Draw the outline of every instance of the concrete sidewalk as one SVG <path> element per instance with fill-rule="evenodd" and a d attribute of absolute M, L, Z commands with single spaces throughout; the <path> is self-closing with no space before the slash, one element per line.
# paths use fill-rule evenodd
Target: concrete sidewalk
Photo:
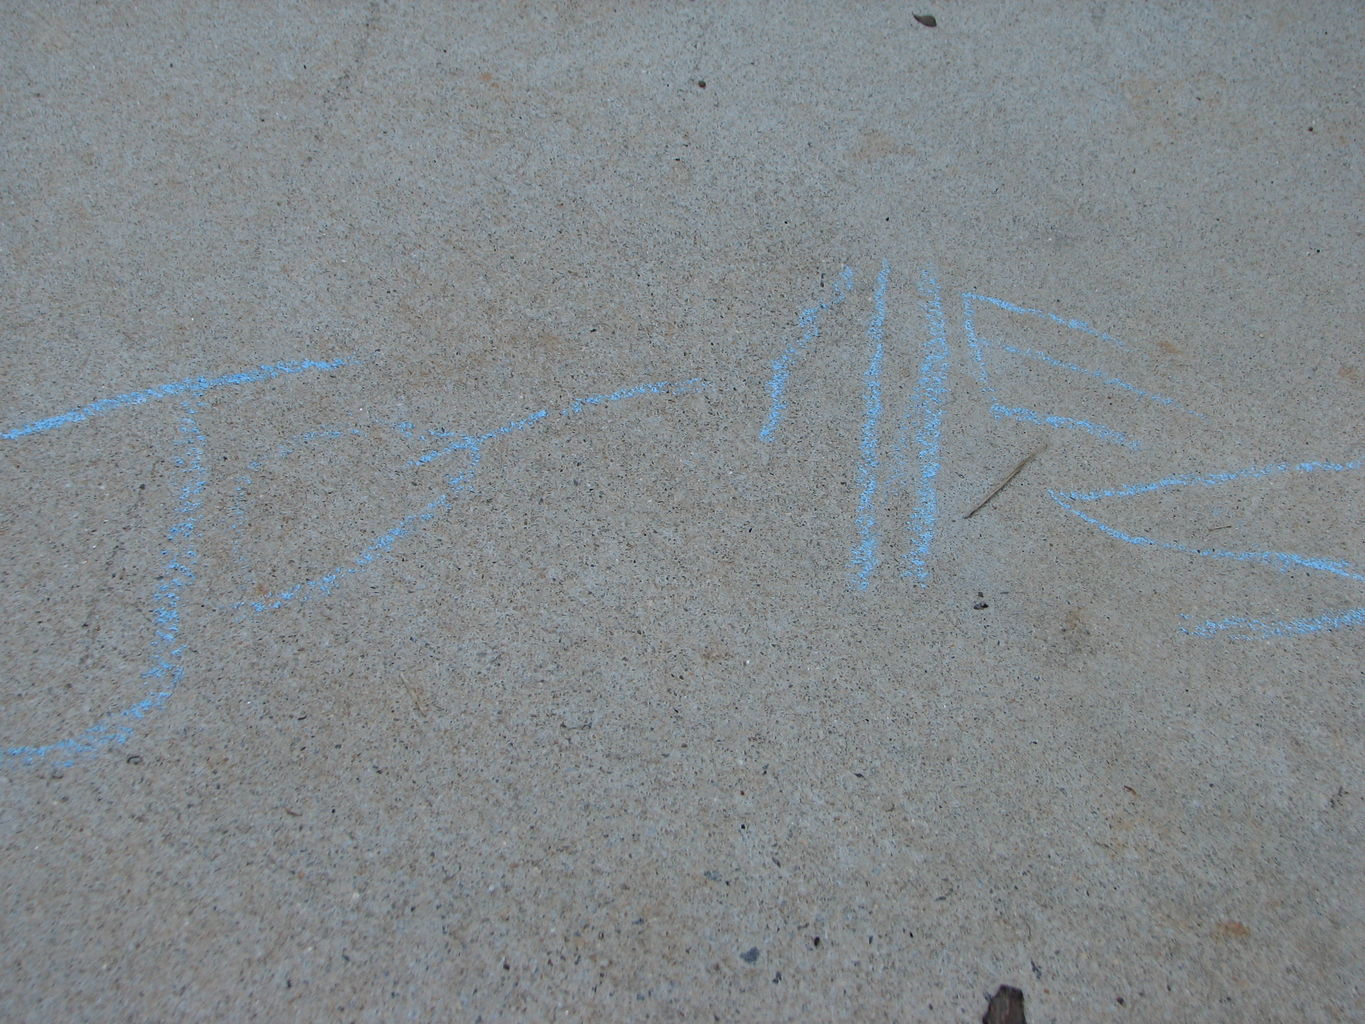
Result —
<path fill-rule="evenodd" d="M 1365 662 L 1365 361 L 1361 340 L 1361 14 L 1357 5 L 1002 4 L 366 5 L 70 5 L 1 14 L 0 489 L 5 509 L 0 1018 L 18 1020 L 979 1020 L 999 984 L 1024 989 L 1029 1022 L 1348 1020 L 1363 997 L 1362 666 Z"/>

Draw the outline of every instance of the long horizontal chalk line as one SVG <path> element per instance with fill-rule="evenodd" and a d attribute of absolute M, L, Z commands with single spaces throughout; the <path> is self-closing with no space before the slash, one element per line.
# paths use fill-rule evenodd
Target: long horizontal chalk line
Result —
<path fill-rule="evenodd" d="M 353 364 L 356 360 L 340 358 L 326 361 L 307 360 L 264 365 L 245 371 L 213 377 L 192 377 L 151 388 L 102 399 L 58 415 L 35 421 L 0 434 L 0 439 L 12 440 L 70 425 L 123 408 L 177 396 L 202 394 L 219 387 L 251 383 L 285 375 L 318 370 L 330 370 Z"/>
<path fill-rule="evenodd" d="M 1336 629 L 1365 624 L 1365 606 L 1313 617 L 1304 617 L 1272 622 L 1255 619 L 1233 618 L 1206 621 L 1200 625 L 1187 628 L 1181 626 L 1181 632 L 1187 635 L 1205 638 L 1227 632 L 1232 640 L 1273 639 L 1306 635 L 1328 629 Z M 1184 615 L 1187 620 L 1192 616 Z"/>
<path fill-rule="evenodd" d="M 1294 472 L 1344 472 L 1365 469 L 1365 459 L 1342 462 L 1310 461 L 1296 463 L 1284 462 L 1220 473 L 1174 475 L 1150 482 L 1130 485 L 1118 488 L 1083 492 L 1076 491 L 1062 493 L 1063 498 L 1074 501 L 1094 501 L 1110 498 L 1127 497 L 1171 487 L 1186 486 L 1217 486 L 1244 479 L 1254 479 Z"/>
<path fill-rule="evenodd" d="M 1217 548 L 1201 548 L 1123 531 L 1075 507 L 1074 500 L 1054 490 L 1049 490 L 1049 495 L 1059 506 L 1112 538 L 1142 547 L 1151 547 L 1203 557 L 1267 564 L 1281 571 L 1287 571 L 1296 567 L 1328 573 L 1356 581 L 1365 582 L 1365 574 L 1358 572 L 1350 562 L 1338 559 L 1328 559 L 1276 551 L 1239 551 Z"/>

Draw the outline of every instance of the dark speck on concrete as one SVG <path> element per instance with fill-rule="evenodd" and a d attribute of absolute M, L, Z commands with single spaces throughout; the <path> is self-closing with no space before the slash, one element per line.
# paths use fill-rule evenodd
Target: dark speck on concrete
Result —
<path fill-rule="evenodd" d="M 741 959 L 750 964 L 756 963 L 759 958 L 760 953 L 758 947 L 752 947 L 740 955 Z"/>

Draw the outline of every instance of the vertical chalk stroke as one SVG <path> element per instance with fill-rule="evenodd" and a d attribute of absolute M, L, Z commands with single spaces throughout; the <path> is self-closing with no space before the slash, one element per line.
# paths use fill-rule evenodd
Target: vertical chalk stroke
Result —
<path fill-rule="evenodd" d="M 990 399 L 992 415 L 998 419 L 1007 418 L 1055 429 L 1079 430 L 1105 442 L 1134 450 L 1143 447 L 1139 439 L 1112 426 L 1072 417 L 1043 413 L 1033 407 L 1007 405 L 1000 401 L 987 364 L 987 350 L 996 348 L 1020 357 L 1098 381 L 1105 386 L 1178 413 L 1204 418 L 1204 414 L 1185 408 L 1171 398 L 1136 386 L 1116 376 L 1057 358 L 1046 352 L 979 336 L 976 325 L 977 303 L 989 304 L 1010 313 L 1042 319 L 1089 336 L 1124 352 L 1145 357 L 1111 334 L 1101 331 L 1084 321 L 1060 316 L 977 293 L 964 292 L 962 296 L 964 332 L 974 361 L 981 390 Z"/>
<path fill-rule="evenodd" d="M 1050 497 L 1063 509 L 1113 539 L 1141 547 L 1175 552 L 1196 556 L 1270 566 L 1284 573 L 1296 569 L 1329 574 L 1354 582 L 1365 583 L 1365 574 L 1348 561 L 1273 550 L 1238 550 L 1188 544 L 1120 529 L 1077 506 L 1109 499 L 1120 500 L 1172 488 L 1221 486 L 1240 480 L 1255 480 L 1287 474 L 1342 473 L 1365 470 L 1365 459 L 1346 462 L 1323 462 L 1281 463 L 1222 473 L 1173 475 L 1159 480 L 1109 489 L 1075 492 L 1048 491 Z M 1365 623 L 1365 606 L 1313 617 L 1269 622 L 1238 617 L 1207 621 L 1180 631 L 1188 635 L 1207 638 L 1225 632 L 1229 639 L 1272 639 L 1304 635 L 1323 630 Z"/>
<path fill-rule="evenodd" d="M 875 505 L 879 481 L 879 425 L 883 410 L 882 393 L 882 375 L 885 352 L 884 332 L 887 309 L 886 295 L 891 269 L 889 261 L 884 260 L 876 282 L 873 298 L 874 310 L 868 324 L 869 360 L 864 376 L 863 420 L 856 471 L 859 493 L 855 516 L 855 525 L 858 537 L 850 559 L 851 584 L 855 589 L 866 590 L 879 561 L 876 514 Z"/>
<path fill-rule="evenodd" d="M 105 716 L 78 735 L 42 745 L 15 745 L 2 749 L 3 756 L 29 762 L 53 756 L 63 758 L 62 766 L 70 766 L 77 757 L 98 753 L 111 746 L 125 743 L 132 737 L 134 723 L 164 707 L 184 677 L 183 646 L 180 642 L 180 608 L 183 591 L 194 582 L 197 557 L 194 539 L 207 481 L 204 454 L 205 439 L 196 420 L 198 409 L 190 398 L 182 399 L 182 413 L 173 460 L 176 472 L 181 475 L 176 520 L 167 532 L 162 557 L 166 559 L 154 592 L 151 613 L 153 633 L 149 647 L 149 666 L 139 676 L 152 687 L 142 699 L 128 707 Z M 42 430 L 80 420 L 53 417 Z M 35 430 L 14 432 L 16 438 L 39 432 Z M 121 406 L 112 404 L 99 409 L 100 414 Z"/>
<path fill-rule="evenodd" d="M 792 366 L 820 334 L 820 322 L 823 314 L 841 304 L 852 292 L 854 281 L 854 271 L 846 265 L 834 283 L 834 295 L 828 302 L 821 302 L 802 311 L 798 318 L 798 324 L 804 329 L 801 338 L 788 345 L 772 364 L 772 375 L 767 386 L 770 397 L 770 406 L 768 416 L 759 434 L 761 440 L 769 443 L 773 440 L 782 416 L 787 409 L 786 394 Z"/>
<path fill-rule="evenodd" d="M 927 326 L 918 379 L 906 411 L 904 432 L 908 431 L 909 419 L 915 418 L 914 438 L 919 460 L 919 477 L 916 489 L 916 503 L 906 525 L 913 547 L 902 557 L 906 566 L 900 575 L 927 582 L 930 574 L 929 559 L 938 519 L 937 476 L 940 470 L 939 456 L 944 405 L 947 401 L 950 352 L 939 284 L 933 269 L 925 268 L 921 273 L 918 286 L 921 307 Z"/>

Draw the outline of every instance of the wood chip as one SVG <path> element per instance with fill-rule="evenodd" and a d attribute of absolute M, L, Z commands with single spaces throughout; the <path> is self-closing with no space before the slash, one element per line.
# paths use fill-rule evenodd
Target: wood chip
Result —
<path fill-rule="evenodd" d="M 1019 989 L 1011 986 L 1001 985 L 994 996 L 990 999 L 987 1011 L 982 1020 L 982 1024 L 1026 1024 L 1024 1009 L 1024 993 Z"/>

